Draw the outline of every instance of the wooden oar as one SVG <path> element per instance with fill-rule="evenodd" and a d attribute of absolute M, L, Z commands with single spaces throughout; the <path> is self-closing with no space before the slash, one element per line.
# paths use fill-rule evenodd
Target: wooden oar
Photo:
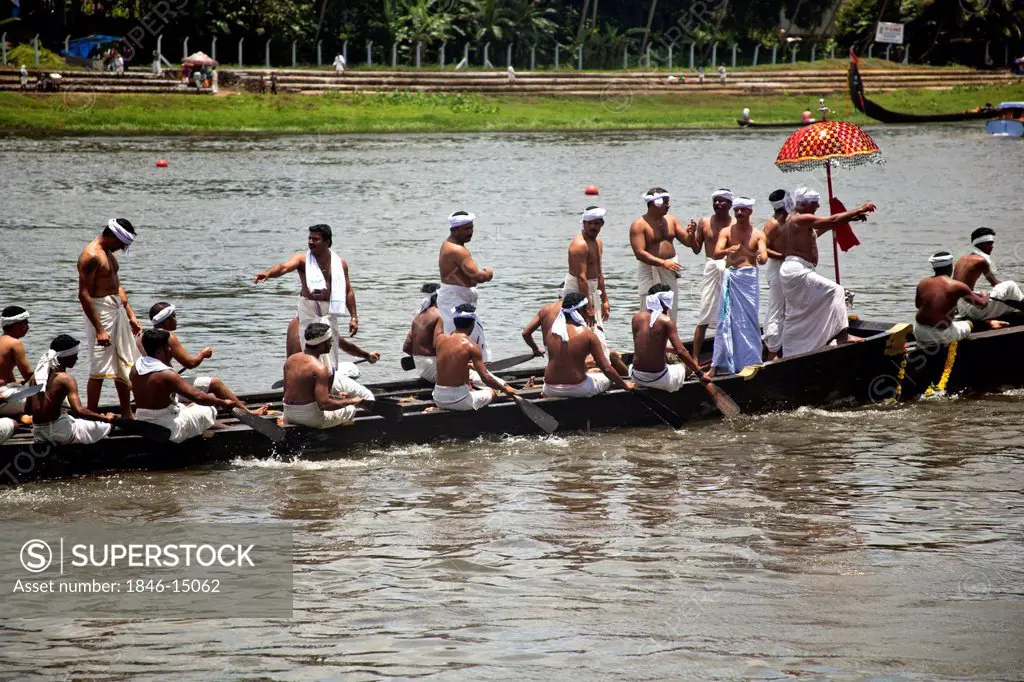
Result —
<path fill-rule="evenodd" d="M 646 408 L 667 425 L 675 429 L 682 428 L 685 419 L 655 398 L 646 389 L 636 389 L 631 393 L 642 402 Z"/>
<path fill-rule="evenodd" d="M 1024 311 L 1024 301 L 1011 300 L 1005 299 L 994 298 L 990 297 L 989 300 L 992 301 L 1002 303 L 1019 311 Z"/>
<path fill-rule="evenodd" d="M 513 398 L 516 404 L 527 417 L 540 428 L 548 434 L 554 433 L 559 427 L 559 423 L 554 417 L 532 402 L 518 395 L 514 395 Z"/>
<path fill-rule="evenodd" d="M 402 421 L 404 414 L 402 406 L 397 402 L 386 398 L 377 398 L 371 401 L 365 400 L 357 406 L 369 412 L 381 416 L 386 419 L 393 421 Z"/>
<path fill-rule="evenodd" d="M 275 382 L 271 385 L 271 389 L 274 390 L 280 389 L 284 387 L 284 380 L 282 379 Z M 369 360 L 365 358 L 361 358 L 352 362 L 352 364 L 360 364 L 364 363 Z"/>
<path fill-rule="evenodd" d="M 35 385 L 19 389 L 5 398 L 0 398 L 0 403 L 9 402 L 14 402 L 29 398 L 37 394 L 42 391 L 43 386 L 39 385 Z"/>
<path fill-rule="evenodd" d="M 281 442 L 285 437 L 285 430 L 272 421 L 268 420 L 237 407 L 231 409 L 231 414 L 240 421 L 267 438 L 274 442 Z"/>
<path fill-rule="evenodd" d="M 720 388 L 710 383 L 704 384 L 706 389 L 716 406 L 726 418 L 732 419 L 741 415 L 741 411 L 738 405 Z"/>
<path fill-rule="evenodd" d="M 114 427 L 130 434 L 141 436 L 149 440 L 160 443 L 165 443 L 170 441 L 171 437 L 171 431 L 166 427 L 156 424 L 136 419 L 116 418 L 113 422 Z"/>
<path fill-rule="evenodd" d="M 492 372 L 501 371 L 518 365 L 527 362 L 535 357 L 532 353 L 514 356 L 492 362 L 486 364 L 487 369 Z M 401 366 L 403 370 L 408 371 L 415 369 L 415 364 L 412 356 L 406 356 L 401 359 Z"/>

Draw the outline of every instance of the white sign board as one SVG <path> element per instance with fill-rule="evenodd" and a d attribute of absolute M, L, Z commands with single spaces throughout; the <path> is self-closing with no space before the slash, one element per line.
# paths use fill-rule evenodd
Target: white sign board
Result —
<path fill-rule="evenodd" d="M 903 44 L 904 38 L 904 24 L 887 22 L 878 22 L 876 30 L 875 41 L 880 43 Z"/>

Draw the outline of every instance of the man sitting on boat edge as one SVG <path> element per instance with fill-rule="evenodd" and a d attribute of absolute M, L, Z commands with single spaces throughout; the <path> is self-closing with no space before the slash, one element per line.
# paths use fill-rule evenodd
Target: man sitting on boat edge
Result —
<path fill-rule="evenodd" d="M 15 380 L 15 369 L 19 371 L 24 382 L 29 381 L 33 375 L 21 340 L 29 331 L 29 312 L 20 306 L 7 306 L 0 314 L 0 324 L 3 332 L 0 338 L 0 416 L 17 416 L 23 414 L 26 406 L 24 400 L 9 402 L 5 398 L 20 389 L 23 385 Z"/>
<path fill-rule="evenodd" d="M 599 339 L 588 325 L 594 312 L 586 296 L 579 293 L 569 293 L 562 300 L 562 313 L 555 319 L 549 332 L 544 338 L 549 360 L 545 369 L 543 395 L 547 397 L 591 397 L 608 390 L 613 383 L 624 390 L 634 390 L 633 382 L 624 381 L 612 367 L 608 359 L 604 354 Z M 588 354 L 592 356 L 601 372 L 587 372 L 586 361 Z"/>
<path fill-rule="evenodd" d="M 962 282 L 972 289 L 982 275 L 993 286 L 989 296 L 999 299 L 1018 301 L 1024 300 L 1024 293 L 1015 281 L 1000 281 L 991 258 L 995 239 L 995 231 L 987 227 L 982 227 L 973 231 L 971 236 L 973 251 L 957 260 L 952 275 L 953 279 Z M 958 316 L 968 320 L 990 320 L 1019 312 L 1015 308 L 990 298 L 984 306 L 977 306 L 964 297 L 957 302 L 957 310 Z"/>
<path fill-rule="evenodd" d="M 333 335 L 331 327 L 323 323 L 313 323 L 306 327 L 304 334 L 305 346 L 303 352 L 291 355 L 284 364 L 284 419 L 286 423 L 320 429 L 325 429 L 352 423 L 355 417 L 355 406 L 363 401 L 363 397 L 349 397 L 343 393 L 339 399 L 330 395 L 337 376 L 332 377 L 331 369 L 319 359 L 331 350 Z"/>
<path fill-rule="evenodd" d="M 35 441 L 59 445 L 96 443 L 110 434 L 115 417 L 110 414 L 99 414 L 82 406 L 76 380 L 69 372 L 77 363 L 80 345 L 77 340 L 68 335 L 63 334 L 56 337 L 37 365 L 33 377 L 33 383 L 44 387 L 41 392 L 30 398 L 34 419 L 32 432 Z M 69 404 L 68 412 L 63 409 L 65 398 Z"/>
<path fill-rule="evenodd" d="M 403 353 L 412 357 L 418 374 L 424 380 L 433 383 L 437 380 L 435 343 L 437 336 L 443 333 L 443 320 L 437 305 L 437 292 L 440 286 L 436 283 L 423 284 L 421 291 L 424 295 L 418 312 L 414 317 L 412 324 L 403 345 Z"/>
<path fill-rule="evenodd" d="M 490 404 L 499 390 L 511 396 L 517 394 L 516 390 L 489 372 L 484 362 L 482 349 L 472 340 L 477 321 L 474 305 L 462 304 L 453 309 L 451 315 L 454 331 L 437 337 L 435 346 L 437 351 L 437 382 L 432 393 L 432 397 L 437 408 L 453 411 L 476 411 Z M 471 389 L 470 364 L 489 388 Z"/>
<path fill-rule="evenodd" d="M 657 284 L 650 288 L 645 302 L 646 310 L 636 313 L 632 319 L 632 330 L 634 342 L 634 358 L 628 374 L 639 387 L 674 392 L 679 390 L 685 381 L 687 368 L 706 384 L 710 379 L 682 344 L 675 324 L 669 315 L 675 295 L 667 285 Z M 670 344 L 674 351 L 682 360 L 683 364 L 666 364 L 666 344 Z"/>
<path fill-rule="evenodd" d="M 216 423 L 217 408 L 229 410 L 235 407 L 246 408 L 237 398 L 233 400 L 200 391 L 186 383 L 184 379 L 166 364 L 172 360 L 169 342 L 170 333 L 165 330 L 150 329 L 143 332 L 142 341 L 146 355 L 136 361 L 129 375 L 136 402 L 136 418 L 168 428 L 171 433 L 171 442 L 179 443 L 199 435 Z M 194 404 L 184 405 L 177 401 L 178 395 L 186 398 Z"/>
<path fill-rule="evenodd" d="M 968 285 L 953 279 L 953 256 L 947 251 L 940 251 L 928 259 L 936 274 L 919 281 L 914 301 L 917 311 L 913 328 L 915 339 L 919 345 L 926 347 L 944 346 L 968 337 L 977 324 L 979 329 L 995 329 L 1009 325 L 1004 321 L 953 321 L 953 314 L 960 300 L 965 299 L 982 308 L 988 303 L 988 294 L 977 295 Z"/>

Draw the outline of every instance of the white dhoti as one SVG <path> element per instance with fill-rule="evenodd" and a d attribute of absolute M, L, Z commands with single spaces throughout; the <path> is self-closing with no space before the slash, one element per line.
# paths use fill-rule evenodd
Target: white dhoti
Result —
<path fill-rule="evenodd" d="M 336 372 L 333 380 L 331 392 L 335 394 L 345 394 L 351 398 L 360 398 L 366 401 L 371 401 L 375 400 L 374 393 L 351 377 Z"/>
<path fill-rule="evenodd" d="M 25 410 L 25 399 L 13 401 L 8 401 L 0 402 L 0 416 L 15 416 L 23 414 Z M 0 398 L 5 398 L 25 387 L 20 384 L 15 383 L 0 387 Z"/>
<path fill-rule="evenodd" d="M 957 303 L 957 312 L 960 317 L 969 320 L 978 321 L 994 319 L 1019 312 L 1018 310 L 999 301 L 989 300 L 985 306 L 976 306 L 965 298 L 961 298 Z M 1013 281 L 1003 281 L 993 287 L 989 294 L 993 298 L 1019 301 L 1024 300 L 1024 294 L 1018 284 Z"/>
<path fill-rule="evenodd" d="M 58 419 L 48 424 L 33 424 L 33 437 L 36 442 L 45 442 L 54 445 L 81 444 L 93 444 L 107 437 L 110 433 L 112 428 L 110 424 L 96 421 L 75 418 L 63 412 Z"/>
<path fill-rule="evenodd" d="M 478 294 L 475 288 L 448 284 L 441 284 L 437 296 L 437 306 L 442 316 L 445 333 L 451 333 L 455 330 L 452 310 L 458 305 L 467 304 L 477 306 Z M 485 362 L 489 362 L 491 358 L 490 350 L 487 344 L 482 322 L 480 321 L 478 312 L 478 319 L 469 338 L 480 346 Z"/>
<path fill-rule="evenodd" d="M 760 364 L 762 359 L 761 332 L 759 322 L 759 297 L 758 268 L 751 266 L 737 268 L 726 268 L 723 278 L 722 310 L 714 342 L 712 366 L 720 371 L 733 374 L 748 366 Z"/>
<path fill-rule="evenodd" d="M 567 293 L 584 293 L 588 298 L 589 303 L 594 311 L 596 323 L 592 328 L 600 343 L 605 356 L 610 357 L 606 339 L 604 324 L 605 320 L 602 315 L 601 299 L 598 279 L 588 280 L 588 291 L 584 292 L 579 290 L 577 277 L 567 273 L 564 282 L 562 292 L 563 299 Z"/>
<path fill-rule="evenodd" d="M 0 418 L 0 443 L 2 443 L 10 438 L 15 432 L 17 425 L 15 421 L 9 418 Z"/>
<path fill-rule="evenodd" d="M 915 321 L 913 327 L 914 337 L 919 346 L 932 348 L 942 346 L 947 346 L 953 342 L 967 338 L 972 332 L 972 324 L 967 321 L 955 321 L 951 324 L 937 327 L 922 324 Z"/>
<path fill-rule="evenodd" d="M 436 406 L 442 410 L 457 411 L 475 411 L 483 408 L 490 404 L 493 398 L 493 393 L 491 388 L 471 390 L 465 385 L 451 387 L 447 386 L 435 385 L 432 396 Z"/>
<path fill-rule="evenodd" d="M 136 410 L 136 418 L 168 428 L 171 433 L 171 442 L 180 443 L 186 440 L 200 435 L 215 424 L 217 412 L 216 407 L 194 404 L 184 405 L 174 402 L 167 407 L 159 410 L 141 408 Z"/>
<path fill-rule="evenodd" d="M 678 306 L 678 278 L 676 272 L 660 267 L 656 267 L 640 262 L 638 266 L 637 282 L 640 305 L 640 310 L 646 310 L 645 304 L 649 289 L 656 284 L 666 284 L 674 294 L 672 309 L 670 313 L 671 320 L 676 321 Z M 668 262 L 678 263 L 678 258 L 674 256 Z"/>
<path fill-rule="evenodd" d="M 785 317 L 783 329 L 783 346 L 787 357 L 824 348 L 831 340 L 848 327 L 848 317 L 843 287 L 817 274 L 810 262 L 797 256 L 787 256 L 780 269 L 780 280 L 785 298 Z"/>
<path fill-rule="evenodd" d="M 542 393 L 543 397 L 552 398 L 593 397 L 608 390 L 611 385 L 611 380 L 602 373 L 588 373 L 585 380 L 577 384 L 556 384 L 544 383 Z"/>
<path fill-rule="evenodd" d="M 327 324 L 333 332 L 333 342 L 330 354 L 326 354 L 320 358 L 329 369 L 341 364 L 338 359 L 339 349 L 338 339 L 342 337 L 338 324 L 339 316 L 328 315 L 329 302 L 314 301 L 300 296 L 297 308 L 297 314 L 299 321 L 299 343 L 301 348 L 305 346 L 305 333 L 308 326 L 315 323 Z M 358 369 L 355 375 L 358 376 Z"/>
<path fill-rule="evenodd" d="M 768 307 L 764 325 L 763 341 L 768 350 L 774 353 L 778 353 L 782 347 L 782 336 L 784 327 L 785 305 L 785 299 L 780 278 L 781 260 L 770 258 L 764 268 L 765 276 L 768 286 Z"/>
<path fill-rule="evenodd" d="M 111 378 L 129 384 L 129 373 L 134 363 L 141 355 L 138 351 L 128 320 L 126 312 L 118 295 L 111 295 L 100 298 L 93 298 L 93 306 L 101 325 L 109 335 L 110 344 L 102 347 L 96 343 L 96 330 L 86 317 L 85 326 L 86 340 L 90 355 L 89 379 L 104 379 Z"/>
<path fill-rule="evenodd" d="M 666 365 L 661 372 L 645 372 L 637 370 L 630 366 L 630 376 L 640 388 L 656 389 L 668 392 L 678 391 L 684 385 L 686 374 L 686 369 L 684 365 L 677 364 L 673 365 Z"/>
<path fill-rule="evenodd" d="M 722 280 L 726 265 L 725 259 L 714 259 L 708 258 L 705 263 L 702 276 L 701 291 L 701 301 L 698 315 L 697 326 L 706 325 L 715 329 L 719 319 L 722 297 Z"/>
<path fill-rule="evenodd" d="M 283 409 L 285 422 L 289 424 L 305 426 L 318 429 L 326 429 L 350 424 L 354 421 L 356 410 L 354 406 L 346 406 L 340 409 L 327 411 L 322 410 L 316 402 L 311 402 L 304 404 L 284 404 Z"/>
<path fill-rule="evenodd" d="M 431 383 L 435 383 L 437 375 L 436 364 L 436 356 L 413 356 L 414 364 L 418 374 L 421 378 Z"/>

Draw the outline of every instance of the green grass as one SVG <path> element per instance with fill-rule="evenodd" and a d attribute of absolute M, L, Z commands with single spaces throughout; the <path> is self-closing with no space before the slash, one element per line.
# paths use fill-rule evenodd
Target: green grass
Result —
<path fill-rule="evenodd" d="M 735 121 L 743 107 L 750 107 L 755 122 L 786 122 L 799 120 L 801 111 L 816 108 L 816 98 L 805 95 L 760 97 L 747 95 L 721 96 L 713 93 L 665 96 L 637 96 L 617 99 L 510 96 L 488 97 L 464 94 L 393 93 L 377 95 L 346 94 L 266 96 L 243 94 L 214 97 L 189 95 L 101 95 L 74 92 L 55 95 L 0 93 L 0 130 L 36 133 L 125 133 L 140 134 L 231 133 L 439 132 L 705 128 L 736 128 Z M 874 97 L 881 105 L 906 113 L 960 112 L 988 102 L 1024 98 L 1022 85 L 958 89 L 950 91 L 904 90 Z M 863 123 L 872 122 L 853 111 L 848 98 L 835 93 L 828 101 L 837 113 L 832 117 Z"/>

